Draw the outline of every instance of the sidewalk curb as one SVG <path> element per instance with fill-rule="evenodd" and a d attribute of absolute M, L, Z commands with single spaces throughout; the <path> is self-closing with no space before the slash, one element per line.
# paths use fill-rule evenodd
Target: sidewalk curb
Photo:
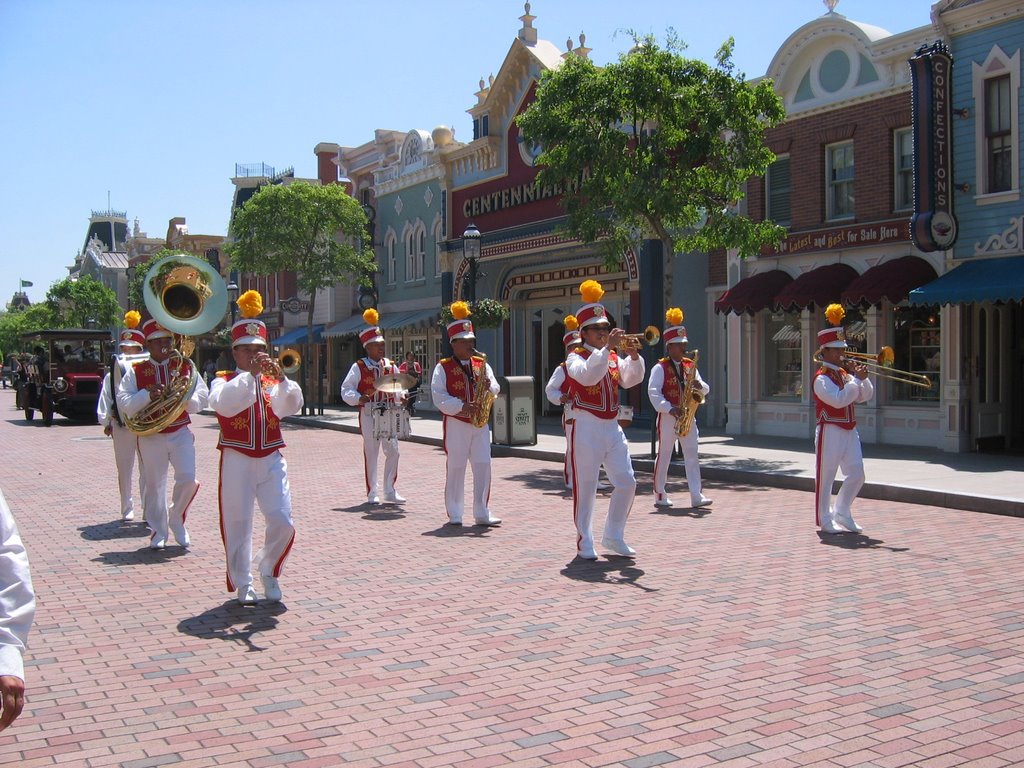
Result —
<path fill-rule="evenodd" d="M 915 487 L 890 485 L 866 481 L 858 497 L 895 502 L 917 504 L 955 510 L 1024 518 L 1024 502 L 1014 499 L 995 497 L 982 497 Z M 813 493 L 815 488 L 814 478 L 780 473 L 771 473 L 702 465 L 701 472 L 702 479 L 754 486 L 769 487 L 803 491 Z M 534 446 L 511 446 L 492 444 L 492 456 L 496 458 L 508 457 L 527 458 L 552 462 L 563 462 L 564 452 L 541 449 Z M 315 417 L 294 416 L 283 419 L 286 423 L 309 428 L 317 428 L 359 434 L 357 425 L 320 420 Z M 633 469 L 653 475 L 654 459 L 633 457 Z M 440 447 L 443 440 L 431 436 L 414 434 L 404 441 Z M 672 476 L 685 476 L 682 465 L 672 465 L 669 471 Z"/>

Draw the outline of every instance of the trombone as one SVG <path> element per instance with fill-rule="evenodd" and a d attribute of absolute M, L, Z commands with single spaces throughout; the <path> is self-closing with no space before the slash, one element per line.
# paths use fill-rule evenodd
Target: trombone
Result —
<path fill-rule="evenodd" d="M 638 350 L 645 346 L 654 346 L 660 341 L 661 335 L 660 331 L 657 327 L 650 325 L 645 329 L 643 333 L 629 334 L 624 334 L 621 338 L 622 340 L 621 345 L 623 350 Z"/>
<path fill-rule="evenodd" d="M 863 353 L 844 350 L 843 357 L 857 363 L 865 365 L 870 373 L 878 377 L 915 386 L 926 388 L 931 388 L 932 384 L 931 380 L 927 375 L 894 368 L 893 364 L 895 356 L 893 347 L 883 346 L 877 354 Z M 821 362 L 820 356 L 815 353 L 814 362 Z"/>

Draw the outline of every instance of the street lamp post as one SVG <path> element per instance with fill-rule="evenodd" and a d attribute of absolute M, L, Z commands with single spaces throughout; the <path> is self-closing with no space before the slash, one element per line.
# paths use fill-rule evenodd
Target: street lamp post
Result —
<path fill-rule="evenodd" d="M 236 318 L 237 307 L 236 302 L 239 296 L 239 287 L 233 278 L 227 285 L 226 289 L 229 301 L 231 317 L 231 325 L 234 325 Z"/>
<path fill-rule="evenodd" d="M 482 235 L 474 223 L 470 222 L 463 234 L 463 254 L 469 265 L 469 271 L 468 278 L 469 282 L 468 297 L 470 304 L 476 303 L 477 266 L 481 251 L 481 243 Z"/>

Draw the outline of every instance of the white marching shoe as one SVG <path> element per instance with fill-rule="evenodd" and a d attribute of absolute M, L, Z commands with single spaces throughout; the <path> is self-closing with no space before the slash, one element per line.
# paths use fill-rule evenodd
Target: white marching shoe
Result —
<path fill-rule="evenodd" d="M 256 605 L 258 601 L 258 597 L 251 583 L 240 587 L 237 589 L 237 603 L 244 606 Z"/>
<path fill-rule="evenodd" d="M 273 602 L 280 602 L 282 599 L 282 592 L 280 587 L 279 580 L 275 577 L 262 574 L 261 578 L 265 596 L 268 601 Z"/>
<path fill-rule="evenodd" d="M 580 559 L 587 560 L 597 560 L 598 556 L 596 551 L 592 542 L 585 542 L 580 543 L 578 547 L 577 555 Z"/>
<path fill-rule="evenodd" d="M 405 503 L 407 499 L 398 494 L 397 491 L 389 493 L 385 493 L 381 498 L 384 503 L 389 503 L 398 504 Z"/>
<path fill-rule="evenodd" d="M 381 502 L 379 495 L 375 492 L 370 492 L 367 497 L 367 503 L 373 505 L 379 505 Z"/>
<path fill-rule="evenodd" d="M 633 557 L 637 552 L 622 539 L 615 539 L 604 537 L 601 542 L 604 548 L 618 555 L 626 557 Z"/>
<path fill-rule="evenodd" d="M 853 533 L 861 533 L 864 529 L 852 519 L 852 515 L 844 515 L 836 513 L 834 517 L 834 524 L 840 526 L 846 530 Z"/>
<path fill-rule="evenodd" d="M 695 500 L 691 499 L 691 504 L 692 508 L 699 508 L 708 506 L 712 504 L 712 500 L 702 494 L 699 498 Z"/>
<path fill-rule="evenodd" d="M 673 507 L 674 505 L 672 500 L 666 496 L 657 499 L 654 504 L 656 507 L 665 508 Z"/>

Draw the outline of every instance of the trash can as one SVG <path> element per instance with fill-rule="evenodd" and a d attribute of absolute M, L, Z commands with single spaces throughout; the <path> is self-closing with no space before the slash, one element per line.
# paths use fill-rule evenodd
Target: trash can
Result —
<path fill-rule="evenodd" d="M 534 378 L 530 376 L 499 377 L 500 391 L 496 398 L 492 407 L 492 442 L 497 445 L 537 445 L 537 428 L 534 392 Z"/>

